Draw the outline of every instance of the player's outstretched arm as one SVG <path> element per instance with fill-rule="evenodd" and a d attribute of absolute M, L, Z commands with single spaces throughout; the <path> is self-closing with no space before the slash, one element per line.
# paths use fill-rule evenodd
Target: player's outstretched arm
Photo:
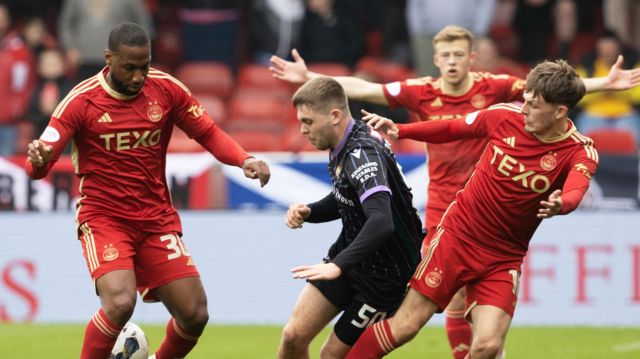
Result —
<path fill-rule="evenodd" d="M 625 70 L 622 69 L 623 61 L 623 56 L 619 55 L 616 62 L 612 66 L 607 77 L 587 78 L 583 79 L 587 92 L 592 92 L 610 90 L 626 90 L 640 85 L 640 68 Z"/>
<path fill-rule="evenodd" d="M 242 168 L 244 173 L 247 178 L 255 179 L 259 179 L 261 187 L 263 187 L 269 182 L 270 176 L 270 171 L 269 167 L 266 162 L 250 157 L 243 161 Z"/>
<path fill-rule="evenodd" d="M 539 208 L 538 212 L 537 217 L 543 219 L 550 218 L 561 213 L 562 205 L 562 190 L 556 190 L 551 193 L 546 201 L 540 201 L 541 208 Z"/>
<path fill-rule="evenodd" d="M 270 60 L 271 62 L 270 71 L 275 78 L 296 84 L 302 84 L 314 78 L 328 75 L 309 71 L 304 60 L 296 49 L 292 49 L 292 55 L 293 61 L 288 61 L 277 56 L 272 56 Z M 350 99 L 368 102 L 377 104 L 388 105 L 388 101 L 384 95 L 383 85 L 378 83 L 373 83 L 356 77 L 340 76 L 332 77 L 343 86 L 347 95 Z"/>
<path fill-rule="evenodd" d="M 396 140 L 398 139 L 399 130 L 395 123 L 391 120 L 387 118 L 378 115 L 374 113 L 370 113 L 363 109 L 361 111 L 364 116 L 361 120 L 366 121 L 368 125 L 373 127 L 374 129 L 383 133 L 390 137 L 391 139 Z"/>
<path fill-rule="evenodd" d="M 289 206 L 288 210 L 285 216 L 285 224 L 290 228 L 295 229 L 302 228 L 305 220 L 310 216 L 311 210 L 307 205 L 301 203 L 297 203 Z"/>

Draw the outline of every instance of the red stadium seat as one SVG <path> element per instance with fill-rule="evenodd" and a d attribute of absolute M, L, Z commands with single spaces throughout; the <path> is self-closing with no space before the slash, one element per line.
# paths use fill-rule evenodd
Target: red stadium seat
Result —
<path fill-rule="evenodd" d="M 374 77 L 378 81 L 382 83 L 394 82 L 416 77 L 415 72 L 407 67 L 401 64 L 381 59 L 370 57 L 365 57 L 360 60 L 356 66 L 357 72 L 363 72 Z"/>
<path fill-rule="evenodd" d="M 590 137 L 594 142 L 596 150 L 601 153 L 628 155 L 633 155 L 638 152 L 638 148 L 634 134 L 631 132 L 626 130 L 612 129 L 598 129 L 585 134 L 585 136 Z"/>
<path fill-rule="evenodd" d="M 228 113 L 228 120 L 226 128 L 258 128 L 282 131 L 287 127 L 288 122 L 287 113 L 287 109 L 290 105 L 289 102 L 283 99 L 253 92 L 255 93 L 245 93 L 241 95 L 235 95 L 229 102 L 227 107 Z"/>
<path fill-rule="evenodd" d="M 282 139 L 282 131 L 255 129 L 248 129 L 245 128 L 241 129 L 230 129 L 226 132 L 248 152 L 259 151 L 265 152 L 272 151 L 284 151 L 286 148 Z"/>
<path fill-rule="evenodd" d="M 256 64 L 246 64 L 241 66 L 238 72 L 236 83 L 239 88 L 255 88 L 260 89 L 263 91 L 271 91 L 282 92 L 290 94 L 292 90 L 292 86 L 287 82 L 274 78 L 269 70 L 267 66 Z"/>
<path fill-rule="evenodd" d="M 225 106 L 224 102 L 220 98 L 213 96 L 200 95 L 196 97 L 198 100 L 205 109 L 210 116 L 216 123 L 219 126 L 225 122 L 226 118 L 226 113 Z"/>
<path fill-rule="evenodd" d="M 189 62 L 179 66 L 176 71 L 176 77 L 182 82 L 196 95 L 205 95 L 216 96 L 226 100 L 229 96 L 234 84 L 231 70 L 226 64 L 215 62 Z"/>
<path fill-rule="evenodd" d="M 290 127 L 287 131 L 285 142 L 286 142 L 286 150 L 293 152 L 307 152 L 318 151 L 309 141 L 306 136 L 302 135 L 300 132 L 300 126 Z"/>
<path fill-rule="evenodd" d="M 201 145 L 194 140 L 189 138 L 187 134 L 183 132 L 180 128 L 174 127 L 172 135 L 168 147 L 168 152 L 201 152 L 205 150 Z"/>
<path fill-rule="evenodd" d="M 325 75 L 332 76 L 350 76 L 351 72 L 348 66 L 340 63 L 312 63 L 307 65 L 308 69 L 313 72 L 317 72 Z"/>

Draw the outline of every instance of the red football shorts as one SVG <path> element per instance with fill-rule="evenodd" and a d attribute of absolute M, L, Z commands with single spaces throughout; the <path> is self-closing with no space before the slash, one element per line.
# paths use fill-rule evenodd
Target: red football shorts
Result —
<path fill-rule="evenodd" d="M 425 215 L 425 227 L 427 231 L 427 234 L 424 239 L 421 248 L 421 255 L 424 257 L 429 247 L 429 244 L 432 238 L 434 238 L 437 231 L 437 227 L 441 221 L 442 217 L 446 211 L 441 209 L 429 207 L 427 203 Z"/>
<path fill-rule="evenodd" d="M 152 294 L 151 290 L 175 280 L 200 275 L 178 232 L 174 230 L 165 231 L 161 228 L 148 228 L 148 223 L 143 226 L 131 221 L 102 217 L 97 217 L 81 224 L 78 229 L 78 235 L 83 247 L 83 251 L 92 279 L 96 280 L 106 273 L 116 270 L 133 270 L 136 276 L 137 286 L 142 298 L 146 302 L 156 301 Z"/>
<path fill-rule="evenodd" d="M 461 287 L 465 286 L 467 291 L 467 315 L 475 305 L 490 305 L 500 308 L 512 317 L 516 306 L 521 263 L 523 258 L 507 258 L 495 255 L 478 247 L 465 244 L 441 228 L 431 240 L 430 245 L 409 284 L 413 288 L 436 303 L 439 307 L 439 312 L 444 310 L 454 295 Z"/>

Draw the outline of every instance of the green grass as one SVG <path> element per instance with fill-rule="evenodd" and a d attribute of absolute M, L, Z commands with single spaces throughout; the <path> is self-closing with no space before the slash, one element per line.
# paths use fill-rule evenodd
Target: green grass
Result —
<path fill-rule="evenodd" d="M 549 359 L 562 358 L 579 359 L 640 358 L 640 328 L 596 328 L 574 327 L 565 328 L 545 327 L 513 327 L 510 332 L 507 342 L 507 359 L 518 359 L 540 358 Z M 65 324 L 14 324 L 0 323 L 0 357 L 5 358 L 35 359 L 50 358 L 77 358 L 85 325 Z M 276 326 L 209 326 L 195 349 L 189 357 L 193 359 L 204 358 L 236 359 L 274 358 L 279 340 L 281 328 Z M 450 358 L 443 327 L 424 328 L 415 340 L 388 356 L 395 359 L 408 358 Z M 164 332 L 163 326 L 142 325 L 150 340 L 152 348 L 156 348 L 161 340 Z M 324 332 L 313 344 L 311 350 L 311 358 L 318 358 L 319 348 L 328 332 Z"/>

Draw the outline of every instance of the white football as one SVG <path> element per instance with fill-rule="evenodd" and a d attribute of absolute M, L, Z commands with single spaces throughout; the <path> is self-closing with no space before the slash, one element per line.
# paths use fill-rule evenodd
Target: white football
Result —
<path fill-rule="evenodd" d="M 111 352 L 110 359 L 148 359 L 149 343 L 143 330 L 139 326 L 132 322 L 128 322 L 122 329 Z"/>

